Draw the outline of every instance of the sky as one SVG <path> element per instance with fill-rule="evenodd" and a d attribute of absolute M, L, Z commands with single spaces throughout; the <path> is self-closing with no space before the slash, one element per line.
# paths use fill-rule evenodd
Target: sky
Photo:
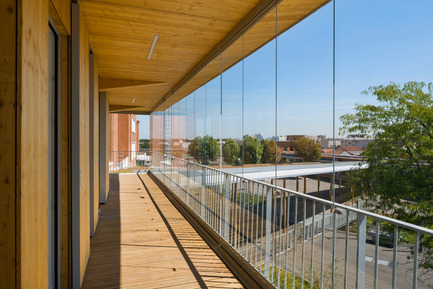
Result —
<path fill-rule="evenodd" d="M 332 137 L 333 125 L 333 4 L 330 3 L 301 22 L 244 60 L 242 73 L 242 62 L 222 74 L 222 137 L 241 137 L 242 135 L 260 133 L 266 137 L 277 135 L 299 134 L 316 135 L 322 134 Z M 336 0 L 335 29 L 335 90 L 336 128 L 338 134 L 339 118 L 344 113 L 353 113 L 356 104 L 378 104 L 374 96 L 360 94 L 369 87 L 388 84 L 392 82 L 400 84 L 410 81 L 433 82 L 433 0 Z M 196 124 L 196 129 L 218 137 L 220 132 L 219 109 L 221 78 L 217 77 L 206 86 L 207 117 L 198 115 L 197 119 L 206 119 L 207 125 Z M 140 138 L 149 138 L 149 125 L 148 116 L 139 116 L 140 124 Z M 242 80 L 244 84 L 244 109 L 242 113 Z M 204 94 L 202 89 L 196 93 L 196 100 Z M 242 130 L 242 114 L 244 117 L 244 129 Z"/>
<path fill-rule="evenodd" d="M 139 128 L 139 138 L 142 139 L 149 139 L 149 116 L 147 115 L 137 115 L 137 120 L 140 121 Z"/>

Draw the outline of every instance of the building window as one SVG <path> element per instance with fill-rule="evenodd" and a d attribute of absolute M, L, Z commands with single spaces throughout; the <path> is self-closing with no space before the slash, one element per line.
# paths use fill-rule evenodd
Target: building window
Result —
<path fill-rule="evenodd" d="M 131 161 L 135 159 L 136 155 L 136 143 L 134 142 L 132 142 L 131 147 Z"/>

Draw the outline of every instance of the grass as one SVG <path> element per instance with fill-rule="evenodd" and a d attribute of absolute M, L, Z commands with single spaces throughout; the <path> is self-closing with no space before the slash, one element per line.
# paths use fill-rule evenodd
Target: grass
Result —
<path fill-rule="evenodd" d="M 287 278 L 286 275 L 286 270 L 285 270 L 275 266 L 271 268 L 271 272 L 273 283 L 277 288 L 293 288 L 293 276 L 291 273 L 287 272 Z M 310 288 L 310 283 L 304 279 L 303 287 L 302 284 L 302 278 L 298 276 L 295 276 L 295 288 L 297 289 Z M 264 266 L 263 264 L 260 268 L 260 269 L 263 275 L 264 272 Z M 320 288 L 320 285 L 319 287 L 315 286 L 312 287 L 315 288 Z M 278 282 L 278 276 L 280 279 L 279 285 Z"/>
<path fill-rule="evenodd" d="M 266 200 L 266 198 L 265 196 L 257 195 L 252 195 L 252 196 L 248 193 L 244 193 L 238 192 L 236 195 L 236 202 L 241 205 L 242 205 L 242 207 L 245 202 L 245 206 L 253 206 L 258 204 Z M 233 200 L 233 194 L 232 196 L 232 202 Z"/>
<path fill-rule="evenodd" d="M 295 279 L 295 284 L 294 288 L 299 289 L 310 288 L 311 286 L 310 279 L 311 281 L 311 273 L 313 274 L 312 279 L 313 281 L 312 288 L 317 289 L 321 288 L 321 282 L 322 278 L 319 267 L 314 267 L 313 273 L 310 266 L 307 266 L 304 276 L 304 281 L 302 284 L 302 278 L 296 274 Z M 273 266 L 275 267 L 271 267 L 271 272 L 273 283 L 277 288 L 293 288 L 293 275 L 287 271 L 287 278 L 286 275 L 286 271 L 283 269 Z M 324 268 L 323 277 L 323 288 L 328 289 L 334 288 L 336 289 L 340 288 L 336 283 L 332 288 L 332 264 L 330 263 Z M 335 264 L 335 278 L 340 278 L 343 276 L 339 273 L 337 273 L 340 260 L 336 257 Z M 263 264 L 259 269 L 263 274 Z M 280 282 L 278 284 L 278 277 L 280 278 Z"/>

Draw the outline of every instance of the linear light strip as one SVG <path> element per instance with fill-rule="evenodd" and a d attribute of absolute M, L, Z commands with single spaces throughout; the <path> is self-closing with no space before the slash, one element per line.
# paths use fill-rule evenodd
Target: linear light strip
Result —
<path fill-rule="evenodd" d="M 157 34 L 155 34 L 151 45 L 149 51 L 147 58 L 147 60 L 150 60 L 152 56 L 154 49 L 159 38 L 159 35 Z"/>

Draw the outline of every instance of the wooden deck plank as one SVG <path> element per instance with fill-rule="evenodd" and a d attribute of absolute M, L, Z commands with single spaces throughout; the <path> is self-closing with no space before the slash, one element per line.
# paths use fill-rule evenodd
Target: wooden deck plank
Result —
<path fill-rule="evenodd" d="M 151 195 L 149 195 L 137 175 L 110 175 L 110 191 L 107 203 L 100 206 L 100 218 L 96 233 L 91 242 L 91 253 L 82 288 L 232 288 L 242 288 L 242 286 L 225 265 L 215 254 L 165 196 L 153 181 L 146 175 L 140 175 Z"/>

